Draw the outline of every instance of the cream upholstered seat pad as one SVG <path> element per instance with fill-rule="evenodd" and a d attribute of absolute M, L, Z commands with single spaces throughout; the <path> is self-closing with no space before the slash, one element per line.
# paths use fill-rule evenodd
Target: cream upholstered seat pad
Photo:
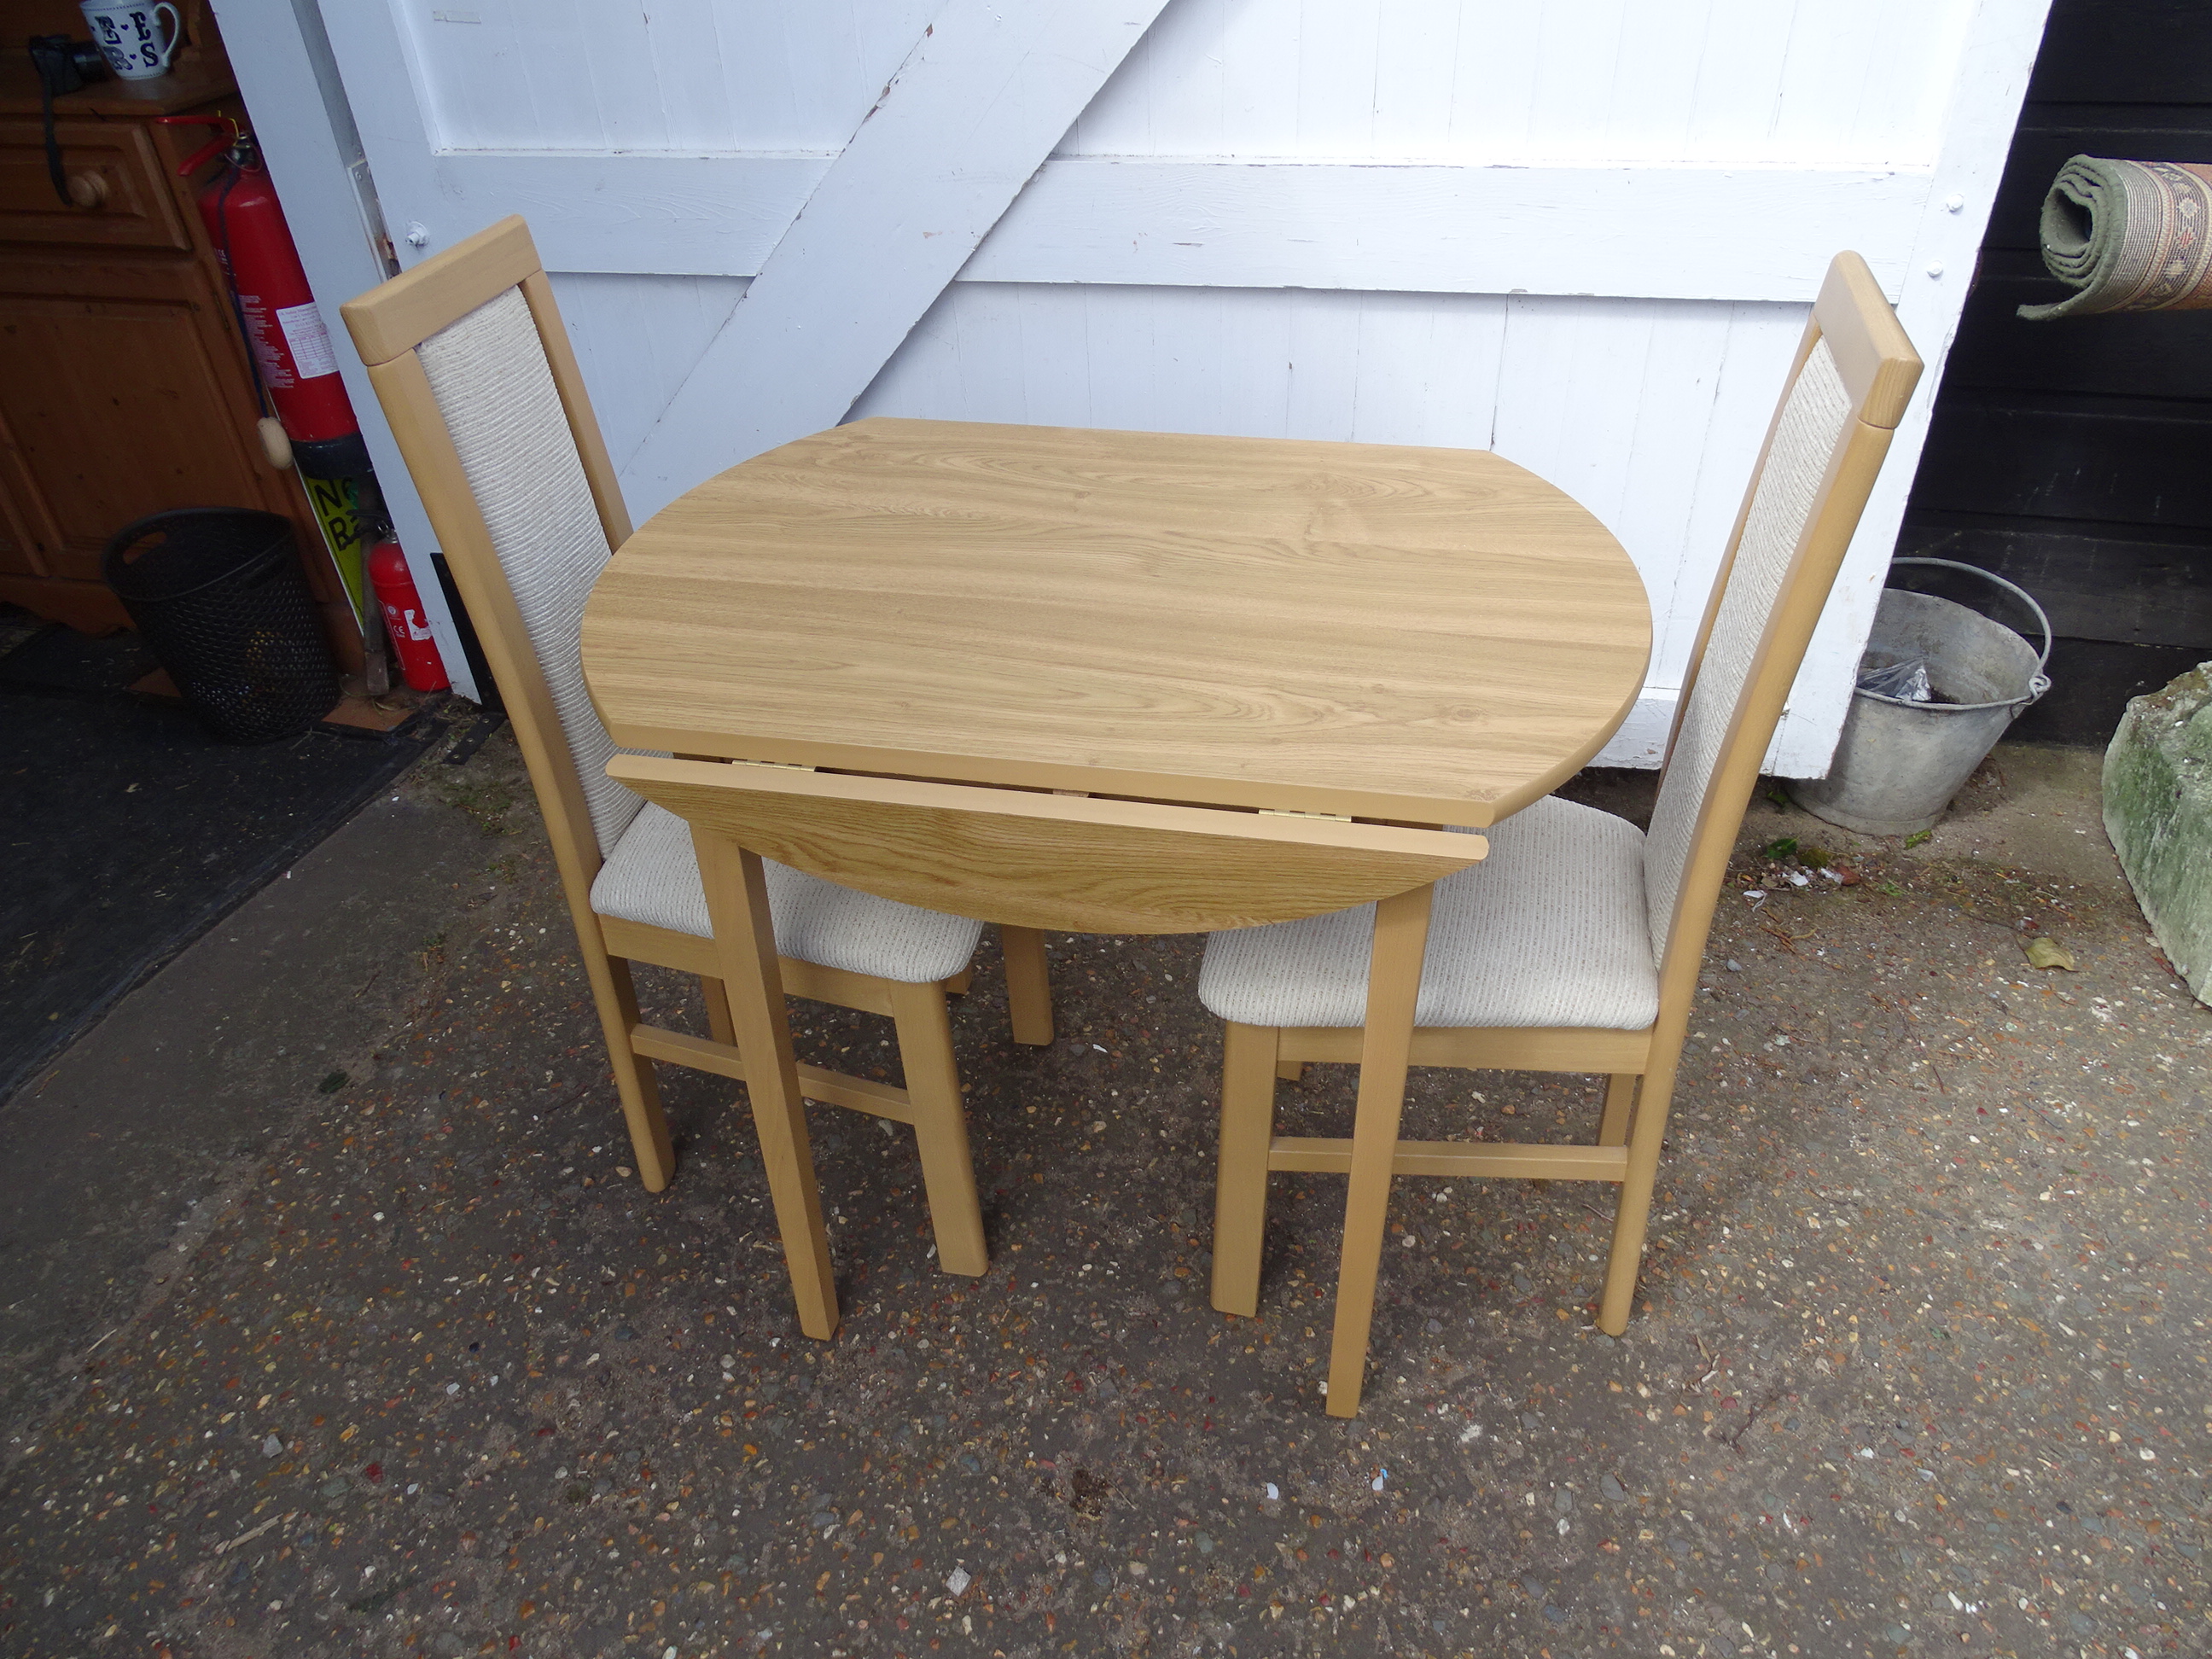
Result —
<path fill-rule="evenodd" d="M 983 924 L 860 892 L 763 860 L 765 878 L 779 955 L 822 966 L 908 983 L 929 983 L 951 977 L 967 967 L 980 941 Z M 703 937 L 713 935 L 689 825 L 663 808 L 647 802 L 623 832 L 592 887 L 592 907 L 599 915 Z"/>
<path fill-rule="evenodd" d="M 1482 862 L 1437 883 L 1415 1023 L 1421 1027 L 1583 1027 L 1641 1030 L 1656 1018 L 1658 988 L 1644 901 L 1642 832 L 1613 814 L 1548 797 L 1489 830 L 1490 853 Z M 1238 1024 L 1274 1028 L 1356 1027 L 1364 1024 L 1374 908 L 1370 905 L 1297 921 L 1212 934 L 1208 940 L 1198 982 L 1200 1000 L 1215 1015 Z"/>

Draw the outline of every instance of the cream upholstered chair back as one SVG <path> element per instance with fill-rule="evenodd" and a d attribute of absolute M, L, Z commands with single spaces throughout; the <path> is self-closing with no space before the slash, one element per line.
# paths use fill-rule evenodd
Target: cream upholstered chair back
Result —
<path fill-rule="evenodd" d="M 592 706 L 580 670 L 580 617 L 599 571 L 630 532 L 627 513 L 548 280 L 524 221 L 510 216 L 341 307 L 476 627 L 528 765 L 572 908 L 586 927 L 592 878 L 644 803 L 604 773 L 616 749 Z"/>
<path fill-rule="evenodd" d="M 530 307 L 518 285 L 505 290 L 422 341 L 416 349 L 555 709 L 601 854 L 609 854 L 644 802 L 604 772 L 617 749 L 592 708 L 581 671 L 580 631 L 583 607 L 611 550 Z"/>
<path fill-rule="evenodd" d="M 1787 390 L 1768 449 L 1751 490 L 1741 540 L 1724 566 L 1717 612 L 1674 737 L 1645 847 L 1645 882 L 1655 958 L 1663 955 L 1704 804 L 1746 695 L 1759 650 L 1776 619 L 1778 601 L 1852 410 L 1826 340 L 1816 340 Z"/>
<path fill-rule="evenodd" d="M 1693 978 L 1728 856 L 1770 739 L 1920 365 L 1888 305 L 1859 256 L 1846 252 L 1832 264 L 1776 414 L 1710 603 L 1668 757 L 1644 853 L 1649 930 L 1665 989 L 1684 990 Z M 1692 960 L 1669 957 L 1678 945 Z"/>

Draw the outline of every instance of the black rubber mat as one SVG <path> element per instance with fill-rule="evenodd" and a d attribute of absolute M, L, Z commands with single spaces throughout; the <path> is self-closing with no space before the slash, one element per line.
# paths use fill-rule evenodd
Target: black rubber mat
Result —
<path fill-rule="evenodd" d="M 351 738 L 320 731 L 265 746 L 238 747 L 215 743 L 182 707 L 131 696 L 124 689 L 151 667 L 133 635 L 90 641 L 58 626 L 24 634 L 19 613 L 13 629 L 0 628 L 0 648 L 19 638 L 0 659 L 0 1100 L 3 1100 L 120 998 L 337 827 L 445 733 L 434 716 L 392 738 Z"/>

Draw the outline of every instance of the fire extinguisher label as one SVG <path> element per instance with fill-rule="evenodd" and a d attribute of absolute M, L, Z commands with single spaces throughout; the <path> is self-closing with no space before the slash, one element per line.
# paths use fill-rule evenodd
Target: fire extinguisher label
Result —
<path fill-rule="evenodd" d="M 315 302 L 310 301 L 276 310 L 275 315 L 280 325 L 300 380 L 307 380 L 337 373 L 338 366 L 324 323 Z"/>
<path fill-rule="evenodd" d="M 270 314 L 256 295 L 240 294 L 239 297 L 247 332 L 248 343 L 266 386 L 272 390 L 289 390 L 297 384 L 284 351 L 279 347 L 273 332 Z"/>

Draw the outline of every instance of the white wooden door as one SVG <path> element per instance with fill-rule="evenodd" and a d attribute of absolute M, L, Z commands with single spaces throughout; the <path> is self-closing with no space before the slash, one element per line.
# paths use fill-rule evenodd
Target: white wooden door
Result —
<path fill-rule="evenodd" d="M 740 458 L 856 414 L 903 415 L 1492 447 L 1573 492 L 1623 539 L 1647 580 L 1659 630 L 1648 694 L 1603 759 L 1655 763 L 1705 594 L 1808 304 L 1838 248 L 1865 254 L 1930 365 L 1769 758 L 1786 775 L 1826 770 L 2043 22 L 2044 0 L 348 0 L 323 12 L 386 220 L 408 264 L 517 210 L 532 223 L 637 517 Z"/>

